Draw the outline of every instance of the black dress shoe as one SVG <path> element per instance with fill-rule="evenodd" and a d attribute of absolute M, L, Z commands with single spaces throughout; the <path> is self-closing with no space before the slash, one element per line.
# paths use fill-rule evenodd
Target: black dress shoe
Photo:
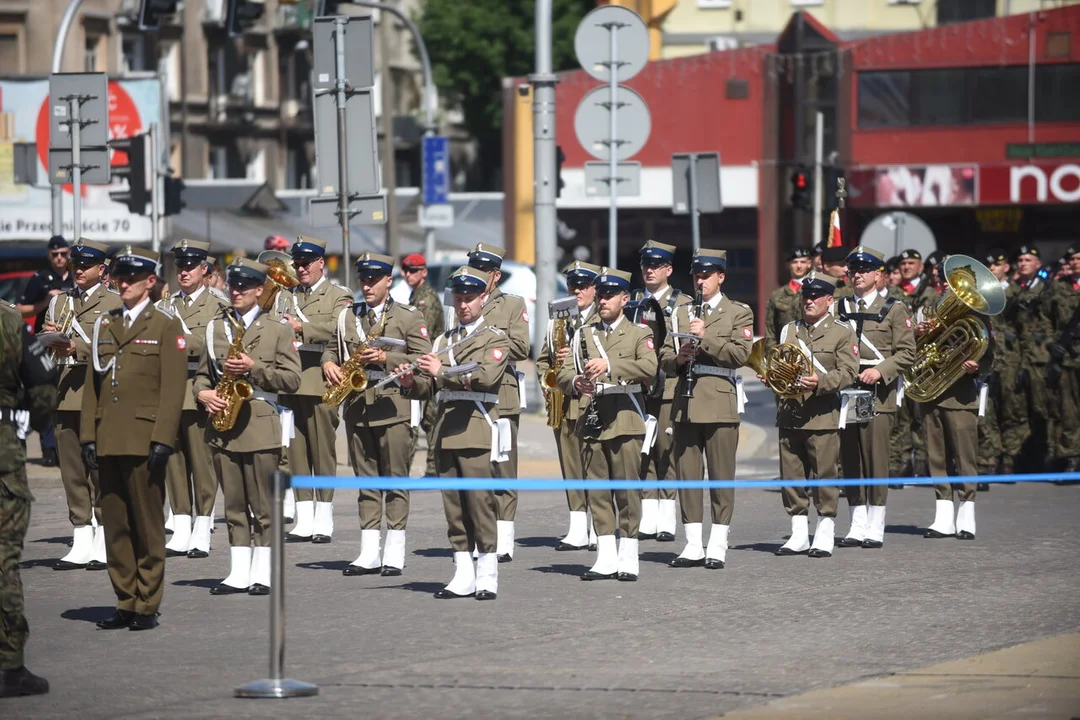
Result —
<path fill-rule="evenodd" d="M 187 557 L 187 551 L 182 551 L 166 548 L 166 557 Z"/>
<path fill-rule="evenodd" d="M 382 567 L 365 568 L 353 565 L 350 565 L 341 571 L 344 576 L 357 576 L 381 573 Z"/>
<path fill-rule="evenodd" d="M 793 556 L 797 555 L 806 554 L 808 551 L 796 551 L 785 546 L 781 546 L 778 550 L 774 551 L 774 554 L 778 556 Z"/>
<path fill-rule="evenodd" d="M 475 599 L 479 601 L 488 600 L 495 600 L 497 597 L 497 593 L 487 590 L 482 590 L 475 593 Z"/>
<path fill-rule="evenodd" d="M 882 541 L 867 539 L 861 543 L 861 547 L 865 549 L 880 549 L 884 546 Z"/>
<path fill-rule="evenodd" d="M 130 624 L 135 616 L 135 612 L 117 609 L 111 617 L 96 623 L 96 626 L 101 629 L 110 630 L 127 628 Z"/>
<path fill-rule="evenodd" d="M 513 562 L 513 557 L 509 554 L 499 554 L 497 557 L 497 562 L 500 564 Z"/>
<path fill-rule="evenodd" d="M 573 551 L 586 550 L 588 546 L 578 546 L 567 543 L 561 540 L 556 546 L 554 550 L 562 552 Z"/>
<path fill-rule="evenodd" d="M 187 557 L 190 559 L 202 559 L 210 557 L 208 552 L 200 549 L 192 549 L 187 552 Z"/>
<path fill-rule="evenodd" d="M 968 531 L 961 531 L 956 534 L 957 539 L 966 540 L 975 540 L 975 535 Z"/>
<path fill-rule="evenodd" d="M 614 572 L 606 574 L 594 572 L 590 570 L 581 575 L 581 580 L 586 581 L 594 581 L 616 579 L 618 574 Z"/>
<path fill-rule="evenodd" d="M 477 594 L 476 593 L 460 594 L 455 593 L 445 588 L 444 588 L 433 594 L 436 599 L 455 599 L 473 597 Z"/>
<path fill-rule="evenodd" d="M 587 549 L 590 551 L 597 551 L 598 548 L 596 543 L 592 543 L 588 544 Z"/>
<path fill-rule="evenodd" d="M 617 575 L 617 580 L 624 582 L 636 582 L 638 579 L 638 575 L 626 572 L 619 572 Z"/>
<path fill-rule="evenodd" d="M 827 558 L 832 556 L 831 552 L 826 551 L 816 548 L 811 548 L 808 553 L 808 557 L 813 558 Z"/>
<path fill-rule="evenodd" d="M 311 537 L 311 542 L 314 544 L 330 544 L 332 541 L 332 537 L 327 535 L 316 534 Z"/>
<path fill-rule="evenodd" d="M 270 594 L 270 588 L 264 584 L 254 583 L 248 589 L 248 594 L 254 596 L 265 596 Z"/>
<path fill-rule="evenodd" d="M 56 448 L 49 448 L 43 451 L 42 461 L 41 464 L 46 467 L 54 467 L 58 465 L 58 456 Z"/>
<path fill-rule="evenodd" d="M 78 569 L 84 569 L 88 566 L 85 564 L 73 563 L 69 561 L 62 560 L 58 560 L 53 564 L 52 569 L 59 571 L 62 571 Z"/>
<path fill-rule="evenodd" d="M 403 571 L 402 568 L 400 568 L 389 566 L 383 566 L 381 569 L 381 576 L 386 577 L 394 577 L 401 576 Z"/>
<path fill-rule="evenodd" d="M 248 592 L 249 588 L 241 588 L 227 585 L 223 583 L 221 583 L 210 589 L 210 594 L 218 596 L 223 595 L 240 594 L 244 594 Z"/>
<path fill-rule="evenodd" d="M 49 684 L 47 680 L 32 673 L 24 666 L 17 669 L 0 671 L 0 697 L 12 697 L 45 694 L 49 692 Z"/>
<path fill-rule="evenodd" d="M 707 558 L 704 564 L 704 568 L 713 570 L 718 569 L 724 569 L 725 565 L 724 561 L 716 559 L 709 559 Z"/>
<path fill-rule="evenodd" d="M 286 542 L 291 543 L 299 543 L 312 542 L 313 539 L 312 536 L 301 536 L 288 533 L 286 536 Z"/>
<path fill-rule="evenodd" d="M 136 613 L 132 619 L 128 627 L 130 631 L 134 631 L 151 630 L 158 627 L 159 623 L 157 619 L 157 613 L 144 614 L 140 613 Z"/>
<path fill-rule="evenodd" d="M 861 547 L 863 542 L 855 538 L 844 537 L 836 541 L 836 546 L 841 547 Z"/>
<path fill-rule="evenodd" d="M 924 534 L 924 538 L 935 539 L 947 538 L 956 537 L 953 535 L 949 535 L 945 534 L 933 529 L 927 529 Z"/>
<path fill-rule="evenodd" d="M 656 542 L 675 542 L 675 534 L 668 532 L 659 532 L 656 536 Z"/>
<path fill-rule="evenodd" d="M 107 570 L 108 566 L 107 562 L 103 562 L 95 560 L 91 560 L 85 567 L 86 570 L 92 571 L 96 571 Z"/>
<path fill-rule="evenodd" d="M 680 568 L 703 567 L 705 564 L 705 559 L 703 558 L 695 560 L 679 557 L 677 557 L 669 562 L 669 567 L 676 568 Z"/>
<path fill-rule="evenodd" d="M 638 532 L 637 538 L 639 541 L 648 540 L 657 540 L 657 533 L 642 533 Z"/>

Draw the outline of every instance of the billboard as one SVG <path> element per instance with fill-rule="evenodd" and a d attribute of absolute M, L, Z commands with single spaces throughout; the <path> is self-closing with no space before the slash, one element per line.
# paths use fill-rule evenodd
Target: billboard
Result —
<path fill-rule="evenodd" d="M 47 183 L 49 136 L 48 96 L 49 82 L 46 79 L 0 79 L 0 240 L 47 240 L 51 235 L 51 191 Z M 81 235 L 91 239 L 110 242 L 146 243 L 151 240 L 151 222 L 149 218 L 130 214 L 126 206 L 112 201 L 108 192 L 121 186 L 119 179 L 113 186 L 83 185 L 82 190 L 81 230 L 77 233 L 73 229 L 72 186 L 63 185 L 63 204 L 64 236 L 71 240 Z M 156 77 L 109 81 L 109 138 L 122 138 L 147 131 L 151 122 L 157 122 L 164 133 L 167 127 L 163 121 L 161 83 Z M 13 146 L 17 142 L 36 142 L 39 185 L 14 184 L 12 161 Z M 116 165 L 127 161 L 120 152 L 111 154 L 111 164 Z"/>
<path fill-rule="evenodd" d="M 873 187 L 874 206 L 882 207 L 923 207 L 976 205 L 976 182 L 977 170 L 975 165 L 926 165 L 922 166 L 891 166 L 879 167 L 874 170 Z"/>
<path fill-rule="evenodd" d="M 1080 163 L 1063 162 L 1054 164 L 990 165 L 980 166 L 980 204 L 987 205 L 1063 203 L 1067 204 L 1080 202 Z"/>

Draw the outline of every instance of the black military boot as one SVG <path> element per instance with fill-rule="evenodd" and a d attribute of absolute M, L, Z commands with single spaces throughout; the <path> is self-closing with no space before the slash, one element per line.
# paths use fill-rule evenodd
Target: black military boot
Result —
<path fill-rule="evenodd" d="M 24 666 L 13 670 L 3 670 L 0 674 L 0 697 L 12 697 L 45 694 L 49 692 L 49 684 L 47 680 L 32 673 Z"/>
<path fill-rule="evenodd" d="M 41 464 L 46 467 L 56 467 L 58 464 L 58 456 L 56 448 L 45 448 L 42 452 L 42 459 Z"/>

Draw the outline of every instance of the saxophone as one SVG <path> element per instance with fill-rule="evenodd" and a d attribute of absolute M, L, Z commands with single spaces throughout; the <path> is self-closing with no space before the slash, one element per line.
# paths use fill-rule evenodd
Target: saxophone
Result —
<path fill-rule="evenodd" d="M 370 348 L 375 340 L 381 336 L 384 330 L 390 307 L 389 298 L 378 323 L 364 342 L 362 342 L 341 367 L 342 379 L 335 385 L 329 386 L 322 396 L 322 401 L 329 406 L 335 408 L 342 404 L 353 392 L 362 392 L 367 388 L 368 382 L 367 374 L 364 369 L 365 363 L 360 359 L 363 352 Z"/>
<path fill-rule="evenodd" d="M 226 400 L 227 404 L 225 409 L 212 415 L 212 427 L 219 432 L 227 432 L 235 426 L 242 403 L 250 399 L 253 393 L 252 386 L 240 376 L 223 370 L 215 389 L 217 396 Z M 230 313 L 226 313 L 225 317 L 232 323 L 234 331 L 234 338 L 229 347 L 226 360 L 239 357 L 244 351 L 243 342 L 245 326 Z"/>
<path fill-rule="evenodd" d="M 550 349 L 553 360 L 552 367 L 548 369 L 543 378 L 543 386 L 546 391 L 545 397 L 548 420 L 547 425 L 555 430 L 561 426 L 564 414 L 564 394 L 559 388 L 557 381 L 558 374 L 562 367 L 563 363 L 559 356 L 560 351 L 567 345 L 566 330 L 566 318 L 556 318 L 552 324 Z"/>

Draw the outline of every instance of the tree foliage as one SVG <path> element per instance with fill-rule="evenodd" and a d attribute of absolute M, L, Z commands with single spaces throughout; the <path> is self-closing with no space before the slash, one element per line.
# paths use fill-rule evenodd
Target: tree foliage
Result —
<path fill-rule="evenodd" d="M 534 0 L 428 0 L 421 14 L 416 20 L 432 61 L 436 83 L 441 96 L 462 108 L 466 128 L 479 144 L 478 166 L 470 178 L 470 185 L 476 189 L 492 190 L 501 162 L 502 78 L 526 76 L 534 70 Z M 553 66 L 555 71 L 577 68 L 573 50 L 574 33 L 582 17 L 596 5 L 596 0 L 553 0 Z"/>

